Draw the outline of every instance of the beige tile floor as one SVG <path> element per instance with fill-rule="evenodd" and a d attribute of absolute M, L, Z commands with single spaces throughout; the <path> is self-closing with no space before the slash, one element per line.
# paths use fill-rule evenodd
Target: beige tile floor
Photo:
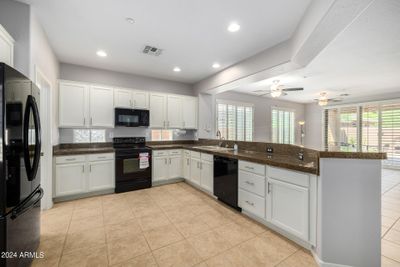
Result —
<path fill-rule="evenodd" d="M 42 233 L 39 251 L 45 252 L 46 258 L 34 262 L 33 266 L 183 266 L 251 266 L 308 267 L 317 266 L 309 252 L 261 225 L 230 209 L 199 191 L 184 183 L 179 183 L 149 189 L 114 195 L 109 195 L 56 204 L 54 208 L 42 213 Z M 382 189 L 382 266 L 400 266 L 400 171 L 390 170 L 383 170 Z"/>
<path fill-rule="evenodd" d="M 177 183 L 133 192 L 95 197 L 57 204 L 51 209 L 42 213 L 42 235 L 39 250 L 45 253 L 45 258 L 34 262 L 33 266 L 201 266 L 247 266 L 311 267 L 317 266 L 309 252 L 263 226 L 230 209 L 201 192 L 184 183 Z"/>
<path fill-rule="evenodd" d="M 400 170 L 388 170 L 384 169 L 382 173 L 382 244 L 382 266 L 385 267 L 387 266 L 400 267 Z"/>

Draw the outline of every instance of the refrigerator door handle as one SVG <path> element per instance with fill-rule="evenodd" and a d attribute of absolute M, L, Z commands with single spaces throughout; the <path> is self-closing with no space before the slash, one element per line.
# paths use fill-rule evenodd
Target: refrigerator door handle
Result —
<path fill-rule="evenodd" d="M 39 166 L 41 150 L 41 129 L 39 113 L 35 98 L 31 94 L 27 98 L 25 110 L 24 114 L 23 137 L 23 141 L 24 159 L 28 180 L 31 181 L 35 178 Z M 33 117 L 34 123 L 35 139 L 34 158 L 32 164 L 30 163 L 29 136 L 30 127 L 29 123 L 31 110 Z"/>
<path fill-rule="evenodd" d="M 42 188 L 40 188 L 35 192 L 28 198 L 24 201 L 18 206 L 14 208 L 11 212 L 11 217 L 9 217 L 13 220 L 27 211 L 33 208 L 42 198 L 44 194 L 44 192 Z M 34 197 L 37 196 L 36 198 Z M 31 200 L 34 199 L 33 201 Z"/>

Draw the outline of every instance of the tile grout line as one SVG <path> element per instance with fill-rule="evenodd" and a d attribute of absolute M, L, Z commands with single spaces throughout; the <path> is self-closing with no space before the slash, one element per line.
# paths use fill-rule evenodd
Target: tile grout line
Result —
<path fill-rule="evenodd" d="M 69 230 L 72 220 L 73 214 L 75 210 L 76 206 L 76 202 L 73 206 L 73 208 L 71 213 L 71 217 L 68 224 L 67 230 L 65 236 L 64 243 L 63 241 L 63 246 L 62 248 L 60 257 L 58 261 L 57 266 L 60 266 L 62 257 L 63 257 L 64 253 L 64 251 L 67 240 Z"/>

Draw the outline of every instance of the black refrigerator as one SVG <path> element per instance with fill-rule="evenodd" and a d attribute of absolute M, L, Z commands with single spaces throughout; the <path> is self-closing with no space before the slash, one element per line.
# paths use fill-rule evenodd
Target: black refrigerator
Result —
<path fill-rule="evenodd" d="M 1 249 L 0 266 L 29 266 L 39 245 L 40 235 L 40 201 L 43 195 L 40 183 L 41 133 L 39 111 L 40 92 L 38 87 L 26 77 L 6 64 L 0 62 L 0 119 L 1 123 L 0 140 L 0 214 L 0 245 Z"/>

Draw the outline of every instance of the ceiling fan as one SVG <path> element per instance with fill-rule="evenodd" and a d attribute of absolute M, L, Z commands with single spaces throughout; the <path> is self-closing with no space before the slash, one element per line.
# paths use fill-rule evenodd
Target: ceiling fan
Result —
<path fill-rule="evenodd" d="M 314 99 L 314 101 L 316 101 L 319 106 L 326 106 L 328 103 L 333 102 L 339 102 L 343 101 L 343 97 L 349 96 L 349 94 L 341 94 L 339 98 L 328 98 L 326 92 L 322 92 L 321 91 L 320 96 L 318 99 Z"/>
<path fill-rule="evenodd" d="M 275 98 L 275 97 L 279 97 L 282 95 L 284 96 L 288 94 L 285 92 L 296 91 L 300 91 L 305 89 L 303 88 L 285 88 L 284 85 L 280 84 L 280 81 L 278 80 L 274 80 L 269 90 L 257 90 L 252 92 L 261 93 L 259 92 L 263 93 L 258 96 L 270 95 Z"/>

